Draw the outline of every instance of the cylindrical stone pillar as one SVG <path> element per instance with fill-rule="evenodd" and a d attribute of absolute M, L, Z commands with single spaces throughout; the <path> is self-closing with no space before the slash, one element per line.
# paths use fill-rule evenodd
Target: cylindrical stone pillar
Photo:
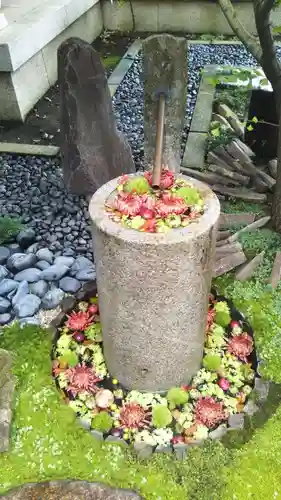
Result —
<path fill-rule="evenodd" d="M 91 199 L 89 208 L 93 229 L 93 244 L 97 275 L 97 284 L 103 336 L 104 355 L 110 374 L 118 379 L 124 387 L 141 391 L 165 391 L 172 387 L 187 383 L 199 368 L 202 358 L 208 301 L 211 283 L 217 224 L 220 212 L 219 202 L 215 194 L 204 184 L 196 180 L 184 177 L 188 181 L 198 188 L 205 203 L 205 212 L 197 221 L 184 228 L 171 229 L 168 233 L 145 233 L 123 227 L 109 218 L 105 210 L 105 203 L 117 186 L 118 178 L 111 181 L 100 188 Z"/>

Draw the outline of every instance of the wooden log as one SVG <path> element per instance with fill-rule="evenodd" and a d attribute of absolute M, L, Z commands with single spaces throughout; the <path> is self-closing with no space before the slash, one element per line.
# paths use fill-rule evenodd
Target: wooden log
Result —
<path fill-rule="evenodd" d="M 255 221 L 255 214 L 249 213 L 234 213 L 230 214 L 226 213 L 221 213 L 219 221 L 219 225 L 220 229 L 223 228 L 227 228 L 236 225 L 250 224 Z"/>
<path fill-rule="evenodd" d="M 220 241 L 226 240 L 230 235 L 231 237 L 231 232 L 228 230 L 224 230 L 222 231 L 218 231 L 217 236 L 217 242 Z"/>
<path fill-rule="evenodd" d="M 220 166 L 225 169 L 228 170 L 232 170 L 231 166 L 230 166 L 221 158 L 212 151 L 210 151 L 207 156 L 207 162 L 210 164 L 214 164 Z"/>
<path fill-rule="evenodd" d="M 222 116 L 226 118 L 232 127 L 239 137 L 243 138 L 244 136 L 244 128 L 245 128 L 241 122 L 236 114 L 225 104 L 218 103 L 217 108 L 217 112 Z"/>
<path fill-rule="evenodd" d="M 269 161 L 268 166 L 269 171 L 272 177 L 275 179 L 277 178 L 277 159 L 273 159 Z"/>
<path fill-rule="evenodd" d="M 258 175 L 269 188 L 271 189 L 275 186 L 276 182 L 276 179 L 275 179 L 265 172 L 264 172 L 261 170 L 259 170 Z"/>
<path fill-rule="evenodd" d="M 251 157 L 255 157 L 255 154 L 249 146 L 247 145 L 241 140 L 237 138 L 237 139 L 234 140 L 238 145 L 245 153 L 245 154 L 251 158 Z"/>
<path fill-rule="evenodd" d="M 259 170 L 256 168 L 251 159 L 238 145 L 235 141 L 233 141 L 227 145 L 226 148 L 227 151 L 234 159 L 239 160 L 240 164 L 244 167 L 245 172 L 252 177 L 254 177 L 259 174 Z"/>
<path fill-rule="evenodd" d="M 246 263 L 236 272 L 235 279 L 241 281 L 245 281 L 251 278 L 254 274 L 259 265 L 262 263 L 265 253 L 265 251 L 262 251 L 262 252 L 254 257 L 251 261 Z"/>
<path fill-rule="evenodd" d="M 214 191 L 230 197 L 244 200 L 249 202 L 258 203 L 264 203 L 268 200 L 266 194 L 253 192 L 255 191 L 248 190 L 245 188 L 242 189 L 227 187 L 220 184 L 211 186 Z"/>
<path fill-rule="evenodd" d="M 216 261 L 214 267 L 214 275 L 217 277 L 227 273 L 228 272 L 236 268 L 247 260 L 245 255 L 243 251 L 239 251 L 239 252 L 229 254 Z"/>
<path fill-rule="evenodd" d="M 233 171 L 237 171 L 239 173 L 244 174 L 245 170 L 238 160 L 235 160 L 226 150 L 224 146 L 220 145 L 213 150 L 213 152 L 227 164 Z"/>
<path fill-rule="evenodd" d="M 271 217 L 269 216 L 265 216 L 251 223 L 240 230 L 233 234 L 228 238 L 228 242 L 230 243 L 236 241 L 239 237 L 241 233 L 246 232 L 251 232 L 263 227 L 270 221 Z"/>
<path fill-rule="evenodd" d="M 234 132 L 234 130 L 226 118 L 221 115 L 217 113 L 213 113 L 212 117 L 212 121 L 218 122 L 221 125 L 227 129 L 233 132 Z"/>
<path fill-rule="evenodd" d="M 280 281 L 281 273 L 281 251 L 278 251 L 276 254 L 272 270 L 271 276 L 269 281 L 272 287 L 275 289 L 278 285 Z"/>
<path fill-rule="evenodd" d="M 212 172 L 206 171 L 199 171 L 194 169 L 190 169 L 186 167 L 181 167 L 181 173 L 185 174 L 190 177 L 194 178 L 206 183 L 210 186 L 212 186 L 217 183 L 224 183 L 224 185 L 229 186 L 238 186 L 239 184 L 238 182 L 227 177 L 223 177 L 222 175 L 218 175 Z"/>
<path fill-rule="evenodd" d="M 229 169 L 224 168 L 220 166 L 212 164 L 209 164 L 208 169 L 212 172 L 222 176 L 227 177 L 235 181 L 235 185 L 240 184 L 245 186 L 248 185 L 249 181 L 249 177 L 245 177 L 245 176 L 233 171 Z"/>
<path fill-rule="evenodd" d="M 217 247 L 216 248 L 216 253 L 215 251 L 216 259 L 217 260 L 222 257 L 229 254 L 238 252 L 243 250 L 242 245 L 238 242 L 234 242 L 230 244 L 224 244 L 223 246 Z"/>

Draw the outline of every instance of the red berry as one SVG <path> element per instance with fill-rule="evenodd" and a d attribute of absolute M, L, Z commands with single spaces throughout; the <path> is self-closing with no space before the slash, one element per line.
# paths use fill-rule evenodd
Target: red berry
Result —
<path fill-rule="evenodd" d="M 84 334 L 80 332 L 75 332 L 73 335 L 74 340 L 79 343 L 80 343 L 84 342 L 85 338 L 86 338 Z"/>
<path fill-rule="evenodd" d="M 227 379 L 223 378 L 221 378 L 218 382 L 219 387 L 225 391 L 229 389 L 230 385 L 229 381 Z"/>
<path fill-rule="evenodd" d="M 178 436 L 174 436 L 171 441 L 173 443 L 171 444 L 175 444 L 179 443 L 184 442 L 184 439 L 182 435 L 176 435 Z"/>
<path fill-rule="evenodd" d="M 231 324 L 230 325 L 232 329 L 239 327 L 240 327 L 239 322 L 237 321 L 231 321 Z"/>
<path fill-rule="evenodd" d="M 95 315 L 98 314 L 99 311 L 98 306 L 97 304 L 92 304 L 88 307 L 88 311 L 91 315 Z"/>

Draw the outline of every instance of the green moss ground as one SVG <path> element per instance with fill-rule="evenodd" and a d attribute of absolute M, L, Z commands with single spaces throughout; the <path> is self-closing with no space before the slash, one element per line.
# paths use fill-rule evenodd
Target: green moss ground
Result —
<path fill-rule="evenodd" d="M 208 441 L 203 447 L 193 448 L 184 462 L 178 461 L 174 456 L 156 455 L 147 462 L 140 462 L 127 450 L 114 445 L 102 445 L 76 423 L 73 412 L 64 405 L 50 375 L 51 367 L 50 361 L 51 337 L 46 330 L 29 326 L 22 330 L 14 326 L 6 329 L 0 339 L 0 346 L 14 352 L 14 372 L 17 378 L 17 385 L 12 433 L 12 446 L 10 452 L 0 455 L 0 494 L 12 487 L 27 482 L 69 478 L 99 481 L 112 485 L 135 489 L 146 499 L 171 500 L 269 500 L 281 497 L 281 420 L 280 387 L 275 390 L 267 408 L 250 421 L 246 431 L 236 433 L 225 445 Z M 245 234 L 240 238 L 245 250 L 251 256 L 266 248 L 265 266 L 259 268 L 252 280 L 246 283 L 235 282 L 231 275 L 217 279 L 216 284 L 221 292 L 232 298 L 239 309 L 246 313 L 254 328 L 259 355 L 263 362 L 263 375 L 281 384 L 281 309 L 280 288 L 273 292 L 266 284 L 276 249 L 280 248 L 281 238 L 270 231 L 263 229 L 257 232 Z"/>

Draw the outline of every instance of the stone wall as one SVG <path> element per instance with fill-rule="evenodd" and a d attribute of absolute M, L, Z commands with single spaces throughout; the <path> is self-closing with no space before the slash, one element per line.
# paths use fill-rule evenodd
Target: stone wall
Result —
<path fill-rule="evenodd" d="M 132 0 L 132 4 L 136 22 L 136 31 L 153 32 L 161 32 L 166 31 L 196 33 L 209 33 L 230 35 L 232 31 L 227 22 L 218 4 L 209 0 Z M 104 28 L 110 30 L 119 30 L 123 31 L 132 29 L 132 17 L 129 2 L 125 1 L 119 6 L 116 1 L 112 5 L 110 0 L 105 0 L 102 4 L 104 24 Z M 234 2 L 237 10 L 238 17 L 243 23 L 246 29 L 251 33 L 255 33 L 255 28 L 252 2 L 242 0 Z M 274 24 L 281 24 L 281 6 L 274 11 Z"/>

